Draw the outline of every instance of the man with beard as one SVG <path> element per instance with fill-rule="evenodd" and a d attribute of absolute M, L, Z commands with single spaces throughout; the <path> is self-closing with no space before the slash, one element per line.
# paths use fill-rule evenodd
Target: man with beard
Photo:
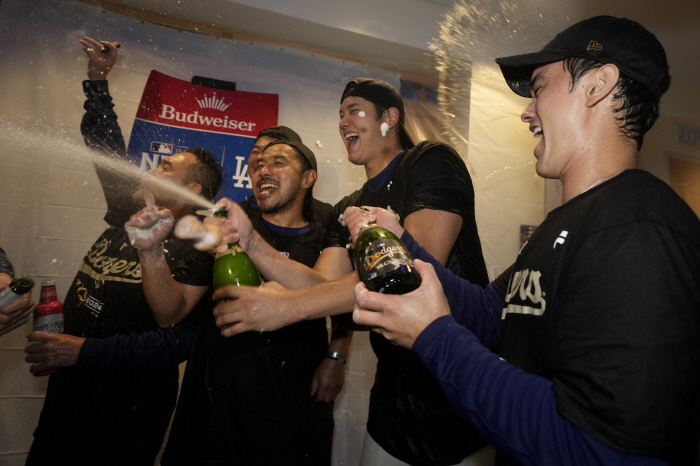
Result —
<path fill-rule="evenodd" d="M 333 424 L 332 401 L 340 390 L 344 376 L 344 360 L 349 344 L 349 333 L 335 326 L 330 351 L 325 319 L 315 319 L 273 332 L 250 332 L 228 339 L 221 335 L 211 312 L 203 312 L 200 316 L 197 336 L 186 369 L 177 410 L 162 462 L 166 465 L 234 465 L 330 465 Z M 276 127 L 261 132 L 254 145 L 248 163 L 255 196 L 243 205 L 257 231 L 287 260 L 297 261 L 311 267 L 321 252 L 326 232 L 324 222 L 332 207 L 313 199 L 312 188 L 317 176 L 316 157 L 290 128 Z M 180 285 L 166 275 L 160 275 L 163 251 L 159 241 L 166 232 L 167 228 L 150 240 L 138 241 L 144 272 L 144 287 L 157 319 L 164 327 L 187 317 L 186 295 L 172 291 Z M 158 226 L 159 214 L 154 217 L 144 215 L 138 218 L 144 231 Z M 169 290 L 169 300 L 158 299 L 164 288 Z"/>

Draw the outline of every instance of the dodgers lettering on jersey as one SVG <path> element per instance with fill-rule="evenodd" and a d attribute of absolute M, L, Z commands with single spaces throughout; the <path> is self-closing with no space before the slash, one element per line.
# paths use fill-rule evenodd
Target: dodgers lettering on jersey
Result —
<path fill-rule="evenodd" d="M 95 244 L 86 257 L 87 261 L 82 263 L 80 271 L 99 281 L 118 281 L 136 283 L 141 283 L 141 264 L 136 260 L 129 261 L 104 255 L 110 244 L 106 238 Z"/>
<path fill-rule="evenodd" d="M 506 296 L 506 306 L 503 310 L 502 319 L 505 319 L 507 313 L 528 314 L 540 316 L 545 312 L 546 306 L 545 294 L 542 290 L 540 282 L 541 274 L 539 271 L 531 271 L 526 269 L 514 273 L 509 284 L 508 292 Z"/>

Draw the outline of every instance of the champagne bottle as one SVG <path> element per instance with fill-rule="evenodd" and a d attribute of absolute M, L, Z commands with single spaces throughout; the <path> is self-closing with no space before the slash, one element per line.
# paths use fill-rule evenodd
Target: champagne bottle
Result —
<path fill-rule="evenodd" d="M 261 286 L 261 279 L 259 273 L 253 261 L 238 242 L 228 243 L 228 248 L 226 252 L 217 254 L 214 264 L 213 285 L 215 289 L 230 285 Z M 222 209 L 215 212 L 214 215 L 225 218 L 226 216 L 226 211 Z"/>
<path fill-rule="evenodd" d="M 0 307 L 9 304 L 31 290 L 34 286 L 34 281 L 28 277 L 19 277 L 21 278 L 16 278 L 10 282 L 8 286 L 4 290 L 0 291 Z"/>
<path fill-rule="evenodd" d="M 388 294 L 404 294 L 412 291 L 419 287 L 421 283 L 420 275 L 414 266 L 412 257 L 400 239 L 390 231 L 371 222 L 363 228 L 358 236 L 354 250 L 354 265 L 360 279 L 366 286 L 368 290 Z"/>

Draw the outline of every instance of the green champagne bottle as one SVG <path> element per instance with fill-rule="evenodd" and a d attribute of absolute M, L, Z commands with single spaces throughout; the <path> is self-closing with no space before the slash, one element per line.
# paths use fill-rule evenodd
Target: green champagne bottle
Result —
<path fill-rule="evenodd" d="M 4 290 L 0 291 L 0 306 L 6 305 L 12 302 L 28 292 L 35 286 L 34 281 L 28 277 L 19 277 L 21 278 L 16 278 L 10 282 L 8 286 Z"/>
<path fill-rule="evenodd" d="M 414 266 L 412 257 L 400 239 L 390 231 L 371 222 L 362 229 L 357 239 L 354 250 L 354 264 L 360 280 L 365 284 L 368 290 L 388 294 L 404 294 L 412 291 L 419 287 L 421 283 L 420 275 Z"/>
<path fill-rule="evenodd" d="M 229 285 L 261 286 L 261 279 L 259 273 L 253 261 L 237 241 L 234 243 L 229 243 L 227 251 L 222 253 L 217 254 L 214 264 L 213 279 L 214 290 Z M 226 216 L 226 211 L 222 209 L 214 212 L 214 215 L 225 218 Z"/>

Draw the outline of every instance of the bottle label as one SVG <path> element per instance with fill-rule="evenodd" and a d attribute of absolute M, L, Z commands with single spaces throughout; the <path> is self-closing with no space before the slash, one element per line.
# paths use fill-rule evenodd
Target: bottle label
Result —
<path fill-rule="evenodd" d="M 53 301 L 57 300 L 57 294 L 56 287 L 54 286 L 42 286 L 41 292 L 40 294 L 40 298 L 42 302 Z"/>
<path fill-rule="evenodd" d="M 226 251 L 221 253 L 216 254 L 216 259 L 228 255 L 235 255 L 244 251 L 242 247 L 237 243 L 233 243 L 235 244 L 230 245 Z"/>
<path fill-rule="evenodd" d="M 33 325 L 34 331 L 40 331 L 52 333 L 63 333 L 64 329 L 63 320 L 63 313 L 59 313 L 35 318 Z"/>
<path fill-rule="evenodd" d="M 0 292 L 0 306 L 4 306 L 11 303 L 12 302 L 20 297 L 21 295 L 15 293 L 8 287 L 1 291 Z"/>
<path fill-rule="evenodd" d="M 369 280 L 379 275 L 383 275 L 392 271 L 406 266 L 413 267 L 413 263 L 411 258 L 402 244 L 394 240 L 382 238 L 372 241 L 365 250 L 364 261 L 360 266 L 365 277 Z"/>

